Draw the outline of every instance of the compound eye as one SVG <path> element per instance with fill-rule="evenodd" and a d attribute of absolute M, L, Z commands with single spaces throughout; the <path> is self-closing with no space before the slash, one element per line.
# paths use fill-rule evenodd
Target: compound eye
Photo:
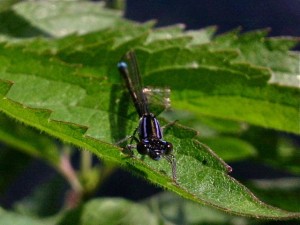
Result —
<path fill-rule="evenodd" d="M 139 151 L 139 154 L 143 155 L 148 154 L 148 147 L 145 143 L 141 142 L 140 141 L 137 145 L 137 148 L 136 146 L 138 153 Z"/>
<path fill-rule="evenodd" d="M 172 143 L 168 142 L 166 142 L 165 149 L 165 155 L 168 155 L 172 153 L 173 149 L 173 147 Z"/>
<path fill-rule="evenodd" d="M 149 157 L 154 160 L 159 160 L 161 158 L 160 154 L 154 151 L 149 151 Z"/>

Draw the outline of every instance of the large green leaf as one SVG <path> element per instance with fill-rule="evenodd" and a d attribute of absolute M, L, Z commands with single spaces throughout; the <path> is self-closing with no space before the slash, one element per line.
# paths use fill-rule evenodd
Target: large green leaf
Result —
<path fill-rule="evenodd" d="M 297 124 L 293 122 L 293 118 L 297 118 L 298 114 L 299 96 L 300 92 L 298 87 L 278 85 L 269 83 L 271 78 L 271 74 L 269 69 L 243 62 L 233 62 L 237 59 L 238 55 L 235 51 L 227 50 L 214 50 L 210 49 L 210 45 L 203 45 L 191 48 L 183 46 L 179 47 L 174 44 L 164 49 L 160 46 L 153 50 L 153 45 L 143 45 L 143 49 L 137 51 L 142 73 L 145 75 L 144 80 L 145 84 L 151 86 L 170 87 L 172 91 L 172 106 L 177 109 L 187 110 L 193 112 L 200 117 L 204 115 L 233 120 L 238 121 L 242 121 L 261 126 L 296 133 L 300 133 Z M 115 80 L 117 76 L 114 66 L 117 59 L 125 50 L 141 44 L 147 40 L 144 34 L 133 33 L 131 42 L 126 43 L 127 47 L 122 45 L 122 41 L 113 52 L 109 50 L 109 45 L 115 46 L 113 40 L 93 44 L 81 42 L 80 50 L 68 49 L 64 49 L 58 52 L 58 57 L 65 62 L 78 65 L 79 63 L 86 65 L 85 69 L 88 73 L 99 71 L 95 76 L 100 76 L 101 73 L 110 73 L 108 79 Z M 296 62 L 293 60 L 293 67 Z M 102 35 L 98 32 L 98 36 Z"/>
<path fill-rule="evenodd" d="M 174 144 L 177 167 L 178 184 L 172 182 L 170 166 L 166 161 L 156 162 L 147 158 L 143 161 L 138 158 L 131 158 L 120 152 L 120 149 L 112 144 L 116 139 L 131 133 L 136 125 L 138 118 L 125 116 L 124 103 L 118 104 L 117 92 L 109 81 L 100 77 L 88 76 L 82 76 L 80 67 L 70 66 L 30 52 L 24 52 L 22 48 L 2 45 L 0 49 L 1 54 L 0 75 L 2 80 L 0 87 L 1 98 L 0 105 L 1 111 L 25 123 L 35 127 L 61 139 L 87 149 L 103 159 L 118 163 L 140 175 L 177 193 L 184 197 L 228 211 L 239 214 L 259 217 L 282 218 L 296 216 L 296 214 L 286 212 L 265 205 L 259 201 L 243 186 L 227 175 L 228 168 L 224 162 L 215 156 L 213 152 L 194 138 L 196 133 L 192 130 L 176 125 L 171 126 L 166 132 L 165 138 Z"/>
<path fill-rule="evenodd" d="M 233 63 L 231 60 L 236 57 L 230 52 L 222 51 L 207 51 L 204 46 L 196 49 L 184 49 L 174 48 L 163 51 L 149 53 L 144 51 L 140 53 L 140 58 L 147 59 L 143 65 L 145 77 L 145 82 L 150 85 L 169 86 L 173 92 L 172 98 L 173 102 L 173 107 L 188 110 L 200 115 L 202 114 L 227 119 L 243 121 L 258 125 L 296 133 L 299 132 L 298 126 L 293 122 L 293 118 L 297 118 L 298 114 L 299 97 L 299 89 L 290 87 L 272 85 L 267 82 L 270 78 L 270 74 L 268 70 L 263 68 L 255 67 L 245 63 Z"/>

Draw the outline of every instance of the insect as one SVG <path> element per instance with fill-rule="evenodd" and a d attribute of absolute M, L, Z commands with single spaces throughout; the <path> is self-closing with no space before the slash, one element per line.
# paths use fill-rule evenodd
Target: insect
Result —
<path fill-rule="evenodd" d="M 174 155 L 172 154 L 173 150 L 173 144 L 164 140 L 163 139 L 163 134 L 159 122 L 154 114 L 150 112 L 148 100 L 146 95 L 143 90 L 142 82 L 141 77 L 139 70 L 138 65 L 134 51 L 129 51 L 124 55 L 122 59 L 118 64 L 118 69 L 125 82 L 127 88 L 134 104 L 136 110 L 140 118 L 138 127 L 134 131 L 132 136 L 128 137 L 131 139 L 130 143 L 125 147 L 132 152 L 132 143 L 136 141 L 136 148 L 139 154 L 143 155 L 147 155 L 154 160 L 158 160 L 164 158 L 171 164 L 173 181 L 176 182 L 176 161 Z M 138 136 L 135 134 L 138 133 Z"/>

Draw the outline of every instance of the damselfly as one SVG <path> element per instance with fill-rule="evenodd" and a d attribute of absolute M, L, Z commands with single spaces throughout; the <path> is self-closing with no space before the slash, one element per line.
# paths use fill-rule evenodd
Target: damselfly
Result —
<path fill-rule="evenodd" d="M 175 158 L 172 153 L 173 151 L 173 145 L 169 142 L 163 140 L 163 135 L 162 130 L 157 119 L 154 114 L 150 112 L 149 107 L 148 100 L 146 95 L 143 90 L 142 82 L 135 54 L 133 51 L 129 51 L 124 55 L 122 59 L 118 64 L 118 68 L 120 73 L 124 80 L 129 92 L 132 99 L 137 112 L 140 118 L 139 125 L 133 133 L 133 135 L 129 137 L 131 143 L 126 146 L 127 150 L 132 151 L 132 143 L 136 141 L 136 148 L 138 152 L 142 155 L 147 155 L 154 160 L 158 160 L 164 158 L 171 164 L 172 170 L 172 176 L 174 181 L 176 182 L 176 162 Z M 138 131 L 138 137 L 135 135 Z"/>

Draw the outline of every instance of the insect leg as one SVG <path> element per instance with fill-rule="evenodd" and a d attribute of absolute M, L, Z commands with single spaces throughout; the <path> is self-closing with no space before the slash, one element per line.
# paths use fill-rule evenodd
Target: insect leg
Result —
<path fill-rule="evenodd" d="M 116 145 L 119 145 L 129 140 L 130 139 L 129 145 L 128 143 L 123 149 L 123 152 L 131 156 L 132 158 L 134 155 L 133 151 L 132 149 L 136 147 L 133 143 L 135 141 L 137 144 L 139 141 L 140 140 L 136 137 L 136 133 L 138 129 L 139 128 L 136 128 L 131 136 L 128 136 L 122 139 L 117 142 L 116 141 Z"/>
<path fill-rule="evenodd" d="M 164 155 L 164 158 L 171 164 L 172 172 L 172 177 L 174 182 L 177 183 L 176 167 L 176 161 L 174 155 L 170 154 L 171 155 Z"/>

